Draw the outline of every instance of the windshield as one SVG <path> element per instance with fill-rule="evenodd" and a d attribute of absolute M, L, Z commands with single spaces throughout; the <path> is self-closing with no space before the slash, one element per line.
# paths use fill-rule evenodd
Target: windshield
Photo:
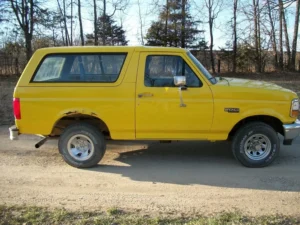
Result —
<path fill-rule="evenodd" d="M 217 83 L 217 79 L 210 74 L 206 69 L 198 60 L 192 53 L 188 51 L 187 54 L 189 57 L 197 67 L 208 80 L 213 84 Z"/>

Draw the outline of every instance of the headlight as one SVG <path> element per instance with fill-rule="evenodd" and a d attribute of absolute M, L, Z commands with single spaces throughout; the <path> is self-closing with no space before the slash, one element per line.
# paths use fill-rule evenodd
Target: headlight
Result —
<path fill-rule="evenodd" d="M 296 118 L 298 117 L 300 108 L 299 99 L 293 99 L 292 101 L 290 115 L 291 117 Z"/>

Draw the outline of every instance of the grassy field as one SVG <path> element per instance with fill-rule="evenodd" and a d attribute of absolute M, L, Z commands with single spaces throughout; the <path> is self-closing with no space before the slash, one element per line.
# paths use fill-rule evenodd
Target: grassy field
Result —
<path fill-rule="evenodd" d="M 255 218 L 243 215 L 239 212 L 224 213 L 208 216 L 203 216 L 199 215 L 192 218 L 180 217 L 179 218 L 173 217 L 153 217 L 136 213 L 127 213 L 117 208 L 112 208 L 104 212 L 71 212 L 64 209 L 58 209 L 50 210 L 46 208 L 23 206 L 25 207 L 10 206 L 0 205 L 0 224 L 24 224 L 28 225 L 35 224 L 61 224 L 65 225 L 70 224 L 92 224 L 115 225 L 139 225 L 143 224 L 148 225 L 154 225 L 173 224 L 178 225 L 182 224 L 189 225 L 214 225 L 237 224 L 256 225 L 260 224 L 265 225 L 271 224 L 290 225 L 300 224 L 300 218 L 294 218 L 280 215 L 272 216 L 264 216 Z"/>

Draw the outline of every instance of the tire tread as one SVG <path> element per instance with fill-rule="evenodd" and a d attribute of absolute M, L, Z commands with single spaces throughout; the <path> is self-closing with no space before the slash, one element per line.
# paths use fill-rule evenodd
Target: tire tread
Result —
<path fill-rule="evenodd" d="M 71 125 L 66 128 L 65 129 L 61 135 L 59 139 L 58 145 L 60 153 L 62 156 L 65 162 L 74 167 L 79 168 L 89 168 L 97 165 L 104 155 L 106 150 L 106 146 L 104 137 L 102 133 L 94 126 L 90 124 L 84 122 L 80 122 Z M 77 132 L 85 132 L 91 134 L 93 137 L 97 142 L 97 144 L 94 143 L 95 152 L 93 157 L 85 161 L 81 162 L 82 161 L 77 161 L 70 156 L 67 150 L 66 148 L 65 150 L 65 145 L 69 135 L 73 133 L 75 134 Z"/>
<path fill-rule="evenodd" d="M 265 167 L 271 164 L 279 153 L 280 149 L 280 144 L 278 136 L 275 130 L 269 125 L 263 122 L 250 122 L 240 127 L 240 128 L 235 135 L 233 139 L 232 146 L 232 151 L 233 155 L 235 158 L 237 160 L 242 164 L 247 167 L 254 168 L 258 168 Z M 238 153 L 240 153 L 236 150 L 239 149 L 238 145 L 244 136 L 250 132 L 250 131 L 255 128 L 255 129 L 260 128 L 261 130 L 265 130 L 275 137 L 276 135 L 276 146 L 277 148 L 274 157 L 270 160 L 266 162 L 267 161 L 261 161 L 260 163 L 256 162 L 257 163 L 250 163 L 252 162 L 245 160 L 247 159 L 242 159 Z"/>

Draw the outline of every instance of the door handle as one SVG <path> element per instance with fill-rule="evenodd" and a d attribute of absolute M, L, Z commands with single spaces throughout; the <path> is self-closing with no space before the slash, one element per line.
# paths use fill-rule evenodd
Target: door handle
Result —
<path fill-rule="evenodd" d="M 146 93 L 142 93 L 138 94 L 139 99 L 140 98 L 145 97 L 153 97 L 153 94 L 152 93 L 144 92 Z"/>

